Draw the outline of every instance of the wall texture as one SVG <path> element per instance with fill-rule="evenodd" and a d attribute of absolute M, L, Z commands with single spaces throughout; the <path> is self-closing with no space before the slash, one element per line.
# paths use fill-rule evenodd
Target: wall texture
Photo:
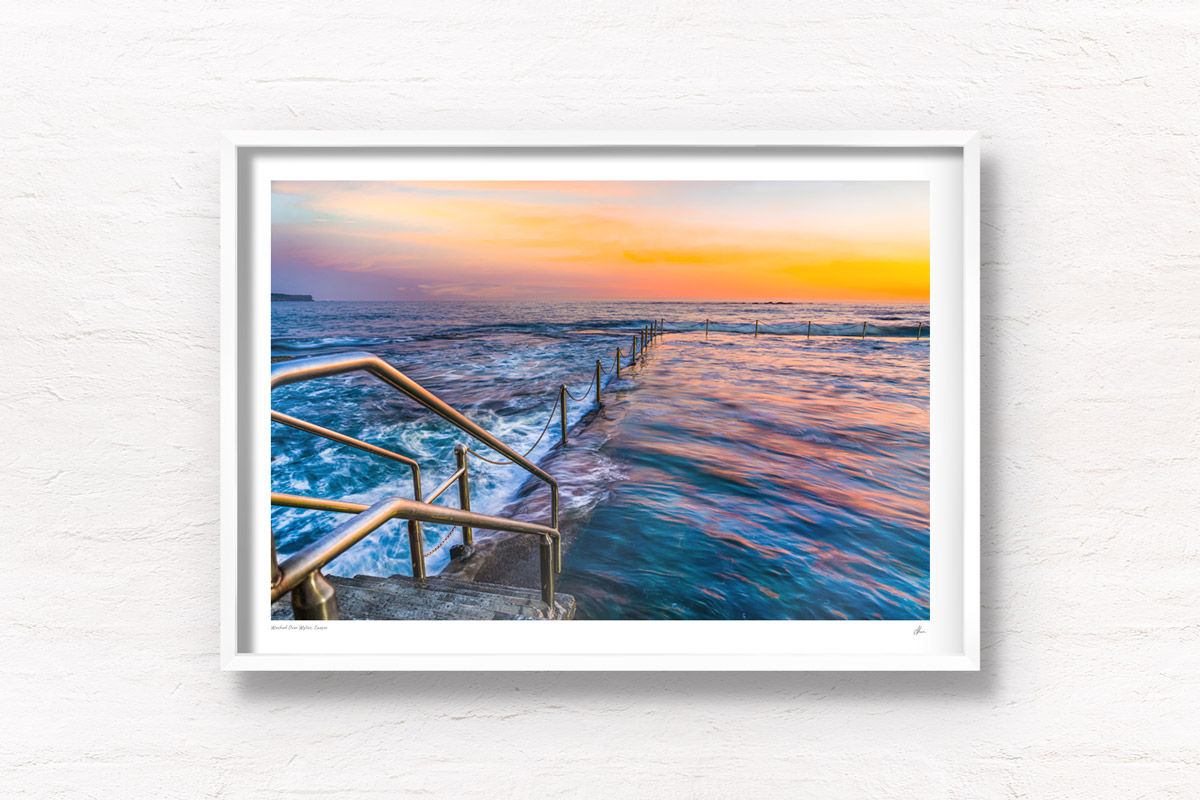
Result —
<path fill-rule="evenodd" d="M 895 3 L 528 2 L 172 3 L 9 3 L 0 32 L 0 225 L 4 274 L 0 306 L 5 621 L 0 650 L 0 785 L 12 797 L 394 797 L 412 794 L 478 797 L 1194 797 L 1200 794 L 1200 601 L 1196 503 L 1200 268 L 1198 17 L 1193 2 Z M 984 669 L 980 674 L 234 675 L 218 672 L 218 131 L 248 129 L 659 128 L 978 129 L 984 132 Z"/>

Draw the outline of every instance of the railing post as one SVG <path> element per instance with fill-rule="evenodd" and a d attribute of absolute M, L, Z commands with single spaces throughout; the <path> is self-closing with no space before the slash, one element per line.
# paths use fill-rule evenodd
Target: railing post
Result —
<path fill-rule="evenodd" d="M 621 361 L 622 355 L 621 348 L 618 347 L 616 350 L 616 378 L 620 380 L 621 374 Z"/>
<path fill-rule="evenodd" d="M 597 406 L 601 406 L 601 377 L 602 375 L 601 360 L 597 358 L 596 362 L 595 373 L 595 393 Z"/>
<path fill-rule="evenodd" d="M 291 593 L 291 600 L 293 615 L 296 620 L 335 620 L 340 619 L 335 589 L 318 570 L 313 570 Z"/>
<path fill-rule="evenodd" d="M 567 444 L 567 392 L 565 384 L 560 387 L 560 409 L 561 431 L 561 445 L 565 448 Z"/>
<path fill-rule="evenodd" d="M 407 524 L 409 529 L 410 541 L 414 536 L 423 548 L 423 529 L 420 521 L 409 520 Z M 419 502 L 424 499 L 421 487 L 419 467 L 415 465 L 412 470 L 412 474 L 414 493 L 414 499 Z"/>
<path fill-rule="evenodd" d="M 865 338 L 867 324 L 864 320 L 862 331 L 862 335 L 860 336 L 860 340 Z"/>
<path fill-rule="evenodd" d="M 282 577 L 278 564 L 276 545 L 272 530 L 271 541 L 271 586 L 273 587 L 279 582 Z"/>
<path fill-rule="evenodd" d="M 414 579 L 424 581 L 426 576 L 423 546 L 423 540 L 420 527 L 411 520 L 408 521 L 408 529 L 413 576 Z"/>
<path fill-rule="evenodd" d="M 470 511 L 470 490 L 468 474 L 468 462 L 466 446 L 460 443 L 455 446 L 455 455 L 457 468 L 463 472 L 458 481 L 460 508 L 465 511 Z M 473 545 L 473 529 L 469 526 L 463 525 L 463 544 L 469 547 Z"/>
<path fill-rule="evenodd" d="M 540 543 L 540 563 L 542 598 L 547 605 L 547 618 L 553 619 L 555 611 L 555 575 L 553 549 L 549 538 L 543 538 Z"/>
<path fill-rule="evenodd" d="M 919 341 L 921 336 L 921 333 L 923 322 L 919 322 L 919 323 L 916 336 L 917 341 Z"/>

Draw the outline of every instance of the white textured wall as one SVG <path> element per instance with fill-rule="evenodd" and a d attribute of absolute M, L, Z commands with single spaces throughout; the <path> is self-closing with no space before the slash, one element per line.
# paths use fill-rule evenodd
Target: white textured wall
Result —
<path fill-rule="evenodd" d="M 1200 344 L 1199 13 L 1193 3 L 946 3 L 448 2 L 391 2 L 6 3 L 0 32 L 0 285 L 3 622 L 0 635 L 0 794 L 22 797 L 299 797 L 328 791 L 349 798 L 437 795 L 476 797 L 1196 797 L 1200 792 L 1197 715 L 1200 692 L 1200 550 L 1196 509 Z M 978 674 L 537 675 L 225 674 L 218 671 L 218 131 L 256 128 L 793 128 L 972 128 L 984 131 L 984 670 Z"/>

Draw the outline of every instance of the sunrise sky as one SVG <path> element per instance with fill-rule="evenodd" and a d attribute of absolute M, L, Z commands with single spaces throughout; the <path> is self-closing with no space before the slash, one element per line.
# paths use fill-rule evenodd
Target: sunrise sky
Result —
<path fill-rule="evenodd" d="M 272 292 L 311 294 L 318 300 L 651 300 L 928 301 L 929 288 L 929 204 L 927 182 L 653 181 L 533 182 L 361 182 L 307 181 L 272 184 Z"/>

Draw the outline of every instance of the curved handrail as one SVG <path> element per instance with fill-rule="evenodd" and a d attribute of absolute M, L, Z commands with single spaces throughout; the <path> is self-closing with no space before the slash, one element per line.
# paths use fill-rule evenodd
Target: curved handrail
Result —
<path fill-rule="evenodd" d="M 360 371 L 368 372 L 506 457 L 549 485 L 551 492 L 551 528 L 557 529 L 559 516 L 559 487 L 555 479 L 413 380 L 374 354 L 362 350 L 345 353 L 279 362 L 271 366 L 271 389 L 313 379 Z M 561 546 L 555 542 L 557 568 L 561 570 Z"/>
<path fill-rule="evenodd" d="M 272 409 L 271 414 L 272 421 L 339 443 L 404 464 L 410 468 L 413 476 L 414 498 L 420 499 L 422 495 L 420 477 L 420 466 L 416 460 L 406 456 L 307 421 Z"/>
<path fill-rule="evenodd" d="M 439 524 L 451 524 L 539 536 L 543 539 L 542 563 L 543 600 L 547 602 L 551 615 L 554 608 L 553 552 L 558 549 L 561 538 L 556 529 L 534 523 L 502 518 L 400 498 L 388 498 L 370 505 L 276 493 L 271 494 L 272 505 L 276 505 L 352 513 L 356 515 L 321 538 L 292 555 L 278 565 L 278 578 L 271 586 L 271 602 L 277 600 L 300 585 L 310 574 L 318 570 L 388 521 L 395 518 Z"/>

